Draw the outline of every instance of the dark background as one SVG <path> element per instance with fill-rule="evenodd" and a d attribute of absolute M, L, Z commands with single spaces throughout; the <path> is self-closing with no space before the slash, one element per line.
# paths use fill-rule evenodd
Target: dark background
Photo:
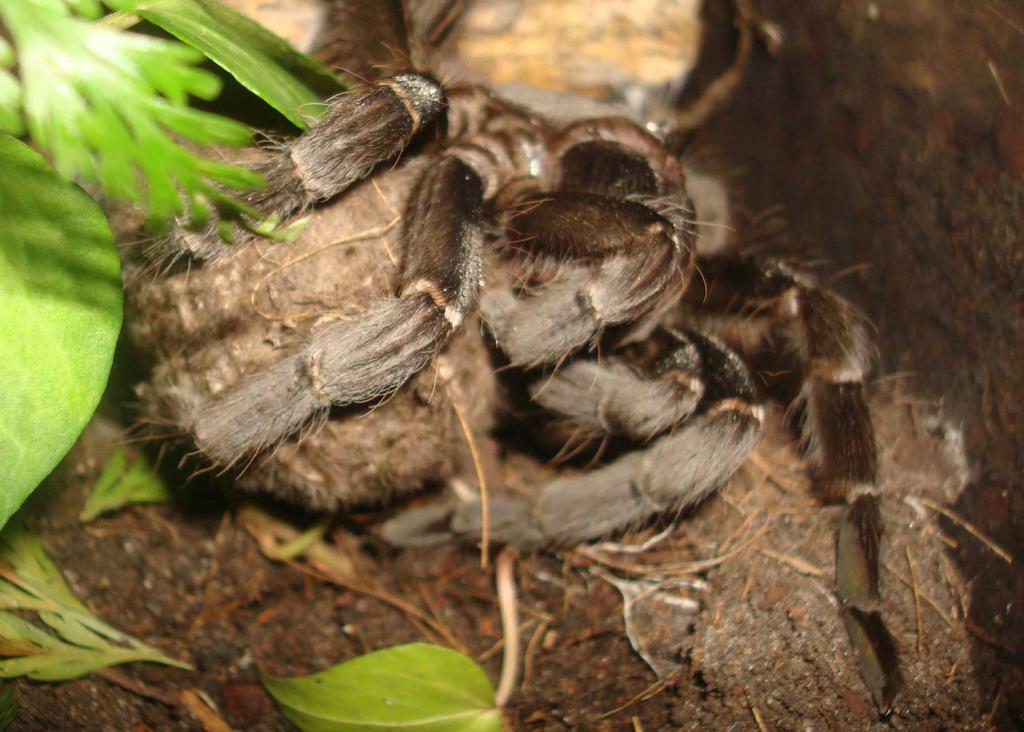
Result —
<path fill-rule="evenodd" d="M 1004 704 L 995 719 L 998 725 L 1024 730 L 1024 578 L 1018 566 L 1024 558 L 1024 451 L 1024 376 L 1019 363 L 1024 341 L 1024 254 L 1020 230 L 1024 204 L 1024 4 L 1007 0 L 902 0 L 898 2 L 756 0 L 752 8 L 784 29 L 784 42 L 774 55 L 759 43 L 744 83 L 728 108 L 699 134 L 695 147 L 722 155 L 752 213 L 783 204 L 790 237 L 805 251 L 828 259 L 828 271 L 852 270 L 832 284 L 866 309 L 879 330 L 880 374 L 898 375 L 918 397 L 937 402 L 953 424 L 960 424 L 974 479 L 952 508 L 1012 551 L 1017 562 L 1007 565 L 975 541 L 961 541 L 954 557 L 972 591 L 967 629 L 975 641 L 974 667 L 990 699 L 999 694 Z M 719 28 L 728 27 L 726 3 L 711 3 L 708 13 Z M 962 532 L 950 523 L 946 528 L 958 537 Z"/>

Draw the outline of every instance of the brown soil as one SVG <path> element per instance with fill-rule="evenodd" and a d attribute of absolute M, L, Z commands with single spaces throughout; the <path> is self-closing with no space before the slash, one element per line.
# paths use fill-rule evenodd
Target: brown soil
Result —
<path fill-rule="evenodd" d="M 1024 75 L 1024 14 L 1008 2 L 814 0 L 803 4 L 764 0 L 755 6 L 785 32 L 785 43 L 775 57 L 759 47 L 734 103 L 694 140 L 694 148 L 720 164 L 751 213 L 782 203 L 792 238 L 807 251 L 830 257 L 830 271 L 870 264 L 835 285 L 868 310 L 879 327 L 882 365 L 872 404 L 883 452 L 886 529 L 882 553 L 884 610 L 901 650 L 908 688 L 889 726 L 905 729 L 1024 728 L 1024 578 L 1024 492 L 1020 491 L 1023 381 L 1014 359 L 1020 353 L 1022 249 L 1018 230 L 1024 195 Z M 731 483 L 685 518 L 670 538 L 639 555 L 604 549 L 524 556 L 517 564 L 527 675 L 506 712 L 513 729 L 881 728 L 861 683 L 830 594 L 834 512 L 812 502 L 786 429 L 778 427 Z M 82 528 L 75 517 L 110 443 L 101 423 L 74 451 L 40 500 L 40 533 L 77 593 L 102 617 L 195 666 L 192 673 L 139 664 L 121 669 L 135 691 L 96 676 L 60 685 L 19 682 L 17 730 L 204 729 L 179 694 L 195 689 L 232 729 L 289 730 L 258 683 L 257 669 L 291 675 L 318 670 L 378 647 L 442 635 L 477 659 L 497 679 L 501 634 L 491 574 L 480 569 L 478 553 L 464 548 L 395 552 L 372 537 L 375 513 L 348 516 L 330 532 L 330 544 L 356 565 L 349 575 L 377 589 L 378 597 L 332 584 L 302 565 L 267 560 L 249 530 L 238 497 L 200 479 L 185 486 L 173 504 L 130 509 Z M 624 631 L 621 594 L 601 576 L 635 579 L 650 575 L 701 581 L 680 592 L 699 602 L 699 611 L 674 618 L 675 633 L 639 622 L 633 631 L 681 667 L 661 682 L 633 650 Z M 933 509 L 943 505 L 1013 554 L 1012 564 Z M 413 605 L 433 620 L 431 628 L 379 597 L 380 590 Z M 644 608 L 644 618 L 669 618 L 662 609 Z"/>
<path fill-rule="evenodd" d="M 832 535 L 836 509 L 821 509 L 814 501 L 786 431 L 777 426 L 737 478 L 679 525 L 670 538 L 639 555 L 603 548 L 523 557 L 517 564 L 527 675 L 506 714 L 515 729 L 623 729 L 632 722 L 648 729 L 750 726 L 758 714 L 771 729 L 816 725 L 839 729 L 874 727 L 876 713 L 865 694 L 831 596 Z M 123 670 L 174 703 L 161 703 L 96 677 L 59 685 L 20 683 L 18 729 L 203 729 L 180 702 L 181 691 L 203 691 L 224 721 L 234 729 L 288 729 L 257 681 L 258 668 L 277 674 L 305 674 L 377 648 L 425 638 L 454 645 L 480 660 L 494 679 L 499 669 L 501 632 L 491 574 L 480 569 L 478 552 L 464 548 L 395 552 L 367 533 L 380 516 L 357 514 L 332 530 L 329 543 L 337 550 L 344 582 L 366 585 L 418 608 L 445 630 L 437 631 L 371 593 L 334 586 L 304 563 L 284 564 L 267 559 L 248 527 L 265 539 L 271 533 L 234 501 L 223 502 L 212 485 L 191 484 L 174 505 L 133 508 L 82 528 L 75 520 L 102 450 L 86 441 L 68 463 L 64 478 L 73 486 L 48 498 L 40 529 L 73 588 L 97 613 L 174 656 L 195 663 L 195 673 L 138 665 Z M 902 729 L 987 727 L 961 621 L 968 590 L 944 555 L 945 539 L 930 510 L 913 502 L 916 497 L 944 504 L 959 493 L 964 473 L 957 436 L 933 411 L 891 389 L 875 403 L 883 451 L 887 535 L 882 557 L 886 616 L 902 650 L 907 691 L 891 726 Z M 660 681 L 632 649 L 624 631 L 621 596 L 603 577 L 634 580 L 652 576 L 691 584 L 665 594 L 695 599 L 701 610 L 680 615 L 665 607 L 647 607 L 633 630 L 642 644 L 679 670 Z M 689 563 L 712 559 L 711 568 Z"/>

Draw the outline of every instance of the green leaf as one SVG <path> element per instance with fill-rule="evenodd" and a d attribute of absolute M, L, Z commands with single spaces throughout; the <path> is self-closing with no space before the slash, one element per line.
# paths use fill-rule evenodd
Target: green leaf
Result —
<path fill-rule="evenodd" d="M 125 449 L 120 447 L 107 461 L 101 474 L 94 485 L 79 519 L 83 522 L 91 521 L 100 515 L 120 508 L 130 503 L 145 503 L 162 502 L 169 499 L 170 495 L 165 484 L 142 453 L 129 465 Z"/>
<path fill-rule="evenodd" d="M 125 648 L 108 645 L 104 648 L 81 648 L 48 635 L 35 626 L 8 612 L 0 612 L 0 656 L 9 656 L 0 661 L 0 677 L 7 678 L 22 676 L 44 681 L 62 681 L 78 677 L 101 668 L 133 661 L 155 660 L 147 650 L 135 648 Z"/>
<path fill-rule="evenodd" d="M 21 89 L 16 79 L 7 71 L 0 69 L 0 132 L 7 132 L 13 135 L 23 134 L 24 130 L 22 111 Z"/>
<path fill-rule="evenodd" d="M 39 540 L 17 523 L 6 528 L 0 535 L 0 609 L 0 652 L 0 677 L 26 676 L 38 680 L 53 681 L 70 679 L 104 667 L 134 661 L 147 661 L 188 669 L 188 665 L 174 659 L 111 626 L 91 613 L 73 594 Z M 55 635 L 6 610 L 34 611 Z"/>
<path fill-rule="evenodd" d="M 306 732 L 351 732 L 365 730 L 411 730 L 435 732 L 500 732 L 500 715 L 488 677 L 475 662 L 450 649 L 424 643 L 413 643 L 370 653 L 313 675 L 294 678 L 281 678 L 263 674 L 262 682 L 281 707 L 286 717 Z"/>
<path fill-rule="evenodd" d="M 70 618 L 91 632 L 81 638 L 97 636 L 142 649 L 148 648 L 130 636 L 110 626 L 91 614 L 87 607 L 74 595 L 40 541 L 18 524 L 11 524 L 0 535 L 0 604 L 1 608 L 31 610 L 38 612 L 42 620 L 59 632 L 65 627 L 63 619 Z M 154 654 L 159 652 L 149 649 Z"/>
<path fill-rule="evenodd" d="M 18 578 L 19 586 L 32 595 L 50 601 L 59 606 L 81 612 L 88 613 L 87 609 L 70 590 L 59 570 L 39 540 L 21 526 L 19 522 L 15 522 L 0 533 L 0 570 L 7 568 Z M 4 588 L 4 584 L 0 582 L 0 593 Z"/>
<path fill-rule="evenodd" d="M 7 41 L 2 37 L 0 37 L 0 67 L 9 67 L 14 65 L 16 58 L 13 49 Z"/>
<path fill-rule="evenodd" d="M 195 0 L 213 18 L 222 25 L 231 33 L 245 39 L 247 44 L 256 49 L 312 90 L 322 99 L 346 90 L 348 83 L 313 57 L 299 51 L 287 41 L 249 17 L 227 6 L 220 0 Z"/>
<path fill-rule="evenodd" d="M 14 695 L 13 688 L 7 687 L 0 690 L 0 732 L 5 732 L 16 717 L 18 711 Z"/>
<path fill-rule="evenodd" d="M 103 11 L 101 3 L 97 0 L 65 0 L 65 2 L 72 10 L 76 14 L 86 18 L 93 19 L 99 18 Z"/>
<path fill-rule="evenodd" d="M 8 89 L 3 106 L 4 127 L 11 130 L 10 115 L 22 114 L 33 143 L 50 154 L 57 169 L 68 176 L 98 183 L 111 195 L 148 204 L 151 224 L 157 228 L 185 210 L 185 202 L 201 194 L 227 208 L 240 206 L 214 184 L 224 184 L 223 168 L 205 167 L 203 156 L 182 143 L 187 139 L 204 144 L 246 145 L 252 137 L 249 128 L 240 123 L 187 107 L 190 95 L 209 100 L 219 92 L 220 79 L 195 65 L 203 59 L 199 51 L 179 43 L 123 31 L 102 23 L 85 21 L 69 13 L 66 5 L 58 0 L 33 0 L 29 2 L 0 2 L 0 19 L 15 44 L 21 87 L 20 113 Z M 230 178 L 234 184 L 240 175 L 248 176 L 250 188 L 265 183 L 256 173 L 240 170 Z"/>
<path fill-rule="evenodd" d="M 327 69 L 290 46 L 287 42 L 248 18 L 214 0 L 141 0 L 128 6 L 131 12 L 160 27 L 201 52 L 236 78 L 240 84 L 280 112 L 301 130 L 308 128 L 308 120 L 318 109 L 322 96 L 344 89 Z"/>
<path fill-rule="evenodd" d="M 104 215 L 95 202 L 82 190 L 60 177 L 37 153 L 13 138 L 0 134 L 0 367 L 0 464 L 4 473 L 0 489 L 0 527 L 69 450 L 95 409 L 106 384 L 122 317 L 122 293 L 118 255 Z"/>

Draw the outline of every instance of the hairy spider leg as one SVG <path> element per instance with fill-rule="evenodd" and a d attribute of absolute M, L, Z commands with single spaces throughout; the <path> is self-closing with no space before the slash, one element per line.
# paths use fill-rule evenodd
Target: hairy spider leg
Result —
<path fill-rule="evenodd" d="M 356 88 L 331 100 L 325 113 L 309 130 L 292 140 L 270 147 L 249 151 L 247 166 L 264 176 L 268 182 L 265 187 L 242 195 L 241 200 L 261 216 L 283 220 L 343 192 L 370 173 L 378 164 L 396 158 L 422 128 L 444 111 L 447 102 L 441 84 L 426 74 L 404 73 Z M 157 250 L 173 256 L 185 252 L 198 259 L 215 260 L 232 253 L 234 248 L 251 240 L 254 235 L 243 227 L 233 225 L 234 245 L 222 241 L 220 220 L 214 216 L 201 230 L 190 230 L 184 221 L 177 222 L 169 236 L 157 243 Z"/>
<path fill-rule="evenodd" d="M 408 200 L 403 230 L 404 252 L 396 296 L 376 300 L 359 319 L 336 321 L 312 333 L 304 345 L 258 373 L 248 375 L 232 387 L 200 404 L 191 421 L 198 447 L 216 463 L 229 464 L 279 443 L 332 406 L 369 402 L 393 393 L 432 359 L 475 306 L 482 277 L 482 182 L 470 166 L 454 155 L 445 155 L 422 175 Z"/>
<path fill-rule="evenodd" d="M 314 55 L 326 65 L 338 69 L 348 77 L 369 83 L 411 68 L 425 68 L 413 60 L 410 44 L 412 20 L 405 2 L 401 0 L 331 0 L 325 4 L 323 28 L 330 30 L 320 34 L 321 44 L 314 49 Z"/>
<path fill-rule="evenodd" d="M 313 53 L 326 65 L 338 68 L 348 76 L 365 81 L 373 81 L 410 69 L 429 69 L 431 51 L 441 40 L 464 10 L 469 0 L 415 0 L 411 3 L 400 0 L 329 0 L 322 26 L 331 30 L 323 35 L 325 40 Z"/>
<path fill-rule="evenodd" d="M 800 417 L 801 442 L 818 493 L 825 502 L 847 501 L 848 507 L 838 527 L 836 549 L 836 588 L 842 615 L 866 685 L 883 717 L 890 715 L 903 685 L 896 645 L 881 617 L 879 594 L 879 546 L 882 530 L 879 501 L 877 452 L 871 418 L 864 396 L 864 382 L 874 354 L 865 317 L 841 297 L 778 261 L 754 258 L 722 259 L 702 261 L 702 270 L 710 286 L 700 308 L 725 310 L 740 317 L 718 321 L 719 331 L 733 329 L 732 337 L 753 349 L 766 336 L 777 332 L 795 357 L 802 371 L 801 389 L 792 407 Z M 695 318 L 707 328 L 712 319 Z"/>
<path fill-rule="evenodd" d="M 548 483 L 532 499 L 499 499 L 490 502 L 490 535 L 494 540 L 526 547 L 573 544 L 603 537 L 699 502 L 737 470 L 762 435 L 764 416 L 751 376 L 742 360 L 722 343 L 694 332 L 676 333 L 677 346 L 648 372 L 615 361 L 601 364 L 582 360 L 551 375 L 549 384 L 541 393 L 541 401 L 553 409 L 569 404 L 563 415 L 578 422 L 586 429 L 601 429 L 606 433 L 648 440 L 646 446 L 628 453 L 603 467 Z M 480 506 L 472 502 L 459 506 L 451 517 L 451 531 L 466 538 L 480 537 Z M 399 526 L 415 526 L 414 518 L 391 526 L 389 538 L 395 540 Z M 607 389 L 611 386 L 620 392 L 614 396 Z M 676 417 L 675 422 L 666 418 L 666 412 Z M 594 379 L 589 383 L 580 378 L 585 375 Z M 558 397 L 545 397 L 549 389 Z"/>
<path fill-rule="evenodd" d="M 578 359 L 558 368 L 553 375 L 535 383 L 530 390 L 532 400 L 554 413 L 565 417 L 587 437 L 618 435 L 638 443 L 643 443 L 670 429 L 695 411 L 704 393 L 704 384 L 697 374 L 699 359 L 694 346 L 676 350 L 678 367 L 662 369 L 654 375 L 643 373 L 623 359 L 611 356 L 599 362 L 591 359 Z"/>

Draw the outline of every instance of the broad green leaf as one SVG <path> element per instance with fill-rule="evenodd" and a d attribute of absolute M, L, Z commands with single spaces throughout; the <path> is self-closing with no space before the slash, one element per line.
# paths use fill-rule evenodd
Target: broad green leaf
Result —
<path fill-rule="evenodd" d="M 138 455 L 134 461 L 129 465 L 125 450 L 120 447 L 107 461 L 101 474 L 94 485 L 79 518 L 81 522 L 89 522 L 104 513 L 112 511 L 131 503 L 150 503 L 167 501 L 170 496 L 167 487 L 143 454 Z"/>
<path fill-rule="evenodd" d="M 141 0 L 128 6 L 131 12 L 158 26 L 201 52 L 236 78 L 240 84 L 280 112 L 302 130 L 308 126 L 308 118 L 315 113 L 323 95 L 344 89 L 324 67 L 295 50 L 285 41 L 253 21 L 213 0 Z"/>
<path fill-rule="evenodd" d="M 281 678 L 263 674 L 262 681 L 288 718 L 305 732 L 352 732 L 366 730 L 411 730 L 435 732 L 499 732 L 500 713 L 495 704 L 494 692 L 484 672 L 475 662 L 450 649 L 423 643 L 413 643 L 370 653 L 316 674 L 294 678 Z"/>
<path fill-rule="evenodd" d="M 314 58 L 299 51 L 289 42 L 247 16 L 232 9 L 219 0 L 195 0 L 213 18 L 230 32 L 244 38 L 247 44 L 262 53 L 317 94 L 320 99 L 334 95 L 348 88 L 348 84 L 341 78 Z"/>
<path fill-rule="evenodd" d="M 91 416 L 104 389 L 122 319 L 122 294 L 119 260 L 107 222 L 98 206 L 85 192 L 60 177 L 36 152 L 10 136 L 0 135 L 0 379 L 0 527 L 68 451 Z"/>

